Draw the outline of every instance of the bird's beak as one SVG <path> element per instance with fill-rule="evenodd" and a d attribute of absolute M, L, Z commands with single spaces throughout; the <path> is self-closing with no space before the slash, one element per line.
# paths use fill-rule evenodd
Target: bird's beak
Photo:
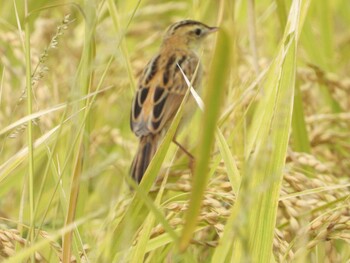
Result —
<path fill-rule="evenodd" d="M 208 31 L 208 34 L 216 32 L 219 30 L 219 27 L 210 27 Z"/>

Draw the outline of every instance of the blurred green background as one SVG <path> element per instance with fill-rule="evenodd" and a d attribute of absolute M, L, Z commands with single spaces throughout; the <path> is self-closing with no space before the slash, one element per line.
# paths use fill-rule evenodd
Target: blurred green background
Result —
<path fill-rule="evenodd" d="M 350 2 L 346 0 L 324 1 L 306 0 L 194 1 L 112 1 L 15 1 L 0 0 L 0 259 L 15 262 L 30 260 L 53 262 L 76 260 L 80 262 L 192 262 L 266 262 L 346 262 L 350 257 L 349 193 L 350 63 Z M 188 165 L 189 160 L 174 145 L 170 146 L 157 179 L 150 190 L 142 187 L 135 192 L 130 189 L 129 168 L 138 143 L 129 126 L 129 115 L 132 98 L 141 70 L 158 50 L 164 32 L 171 23 L 185 19 L 195 19 L 212 26 L 219 25 L 226 38 L 219 40 L 215 37 L 208 39 L 200 53 L 205 72 L 204 95 L 222 79 L 225 96 L 218 123 L 223 137 L 217 137 L 203 181 L 207 182 L 204 194 L 190 195 L 193 174 Z M 180 252 L 177 245 L 182 236 L 190 199 L 203 200 L 193 239 L 185 252 Z M 203 114 L 198 111 L 180 135 L 180 140 L 198 157 L 203 130 Z M 229 65 L 228 74 L 215 70 L 225 58 L 225 52 L 220 52 L 220 44 L 227 47 Z M 34 145 L 32 153 L 28 145 Z"/>

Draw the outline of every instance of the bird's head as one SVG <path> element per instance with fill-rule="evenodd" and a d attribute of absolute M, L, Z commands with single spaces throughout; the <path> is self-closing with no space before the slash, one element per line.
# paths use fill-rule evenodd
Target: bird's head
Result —
<path fill-rule="evenodd" d="M 216 27 L 211 27 L 204 24 L 200 22 L 192 20 L 185 20 L 174 23 L 170 26 L 166 32 L 164 39 L 164 44 L 169 43 L 174 46 L 183 46 L 191 48 L 196 47 L 210 34 L 217 31 L 220 28 Z"/>

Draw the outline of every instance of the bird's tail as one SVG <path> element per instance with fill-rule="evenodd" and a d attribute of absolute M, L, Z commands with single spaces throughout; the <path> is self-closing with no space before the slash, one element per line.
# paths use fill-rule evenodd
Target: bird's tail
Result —
<path fill-rule="evenodd" d="M 142 136 L 140 139 L 139 146 L 136 154 L 132 163 L 130 172 L 132 177 L 136 182 L 140 183 L 141 180 L 148 166 L 156 152 L 158 146 L 158 142 L 159 136 L 157 135 L 148 135 L 146 136 Z"/>

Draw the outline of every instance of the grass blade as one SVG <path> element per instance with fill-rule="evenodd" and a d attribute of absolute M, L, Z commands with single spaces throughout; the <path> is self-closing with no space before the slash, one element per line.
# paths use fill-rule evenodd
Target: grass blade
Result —
<path fill-rule="evenodd" d="M 205 109 L 203 119 L 203 132 L 200 137 L 199 142 L 200 143 L 197 156 L 197 163 L 195 169 L 189 208 L 186 216 L 186 220 L 180 243 L 180 250 L 184 250 L 188 245 L 197 224 L 197 218 L 199 214 L 203 195 L 208 181 L 208 164 L 210 159 L 210 155 L 214 141 L 216 123 L 218 119 L 224 93 L 226 80 L 228 76 L 228 72 L 230 60 L 230 43 L 228 35 L 223 29 L 219 37 L 218 42 L 214 56 L 214 60 L 210 72 L 209 80 L 205 97 Z"/>
<path fill-rule="evenodd" d="M 234 242 L 234 261 L 239 262 L 245 260 L 256 262 L 269 262 L 273 259 L 272 252 L 272 244 L 274 233 L 279 195 L 283 175 L 283 171 L 291 127 L 296 65 L 296 52 L 298 36 L 298 30 L 300 23 L 300 10 L 306 5 L 302 5 L 300 1 L 294 1 L 291 8 L 285 32 L 278 54 L 271 69 L 268 80 L 265 84 L 265 97 L 260 103 L 258 109 L 258 113 L 253 117 L 261 119 L 260 131 L 256 134 L 258 139 L 255 152 L 250 156 L 246 162 L 245 174 L 235 208 L 234 212 L 239 211 L 241 217 L 247 218 L 242 222 L 237 222 L 236 225 L 239 225 L 240 233 L 238 233 Z M 259 112 L 264 108 L 263 113 Z"/>

